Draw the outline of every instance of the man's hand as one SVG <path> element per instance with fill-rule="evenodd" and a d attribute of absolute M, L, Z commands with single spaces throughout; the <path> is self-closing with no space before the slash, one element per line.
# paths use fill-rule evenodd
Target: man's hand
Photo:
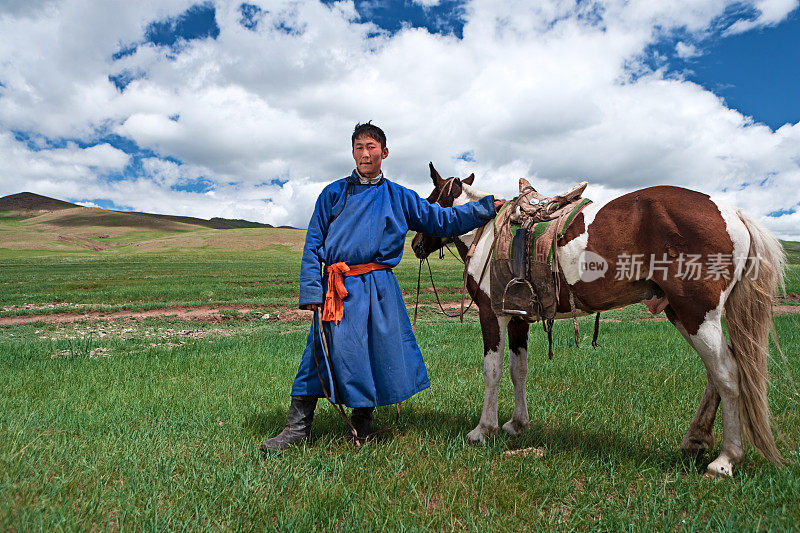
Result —
<path fill-rule="evenodd" d="M 321 306 L 322 305 L 314 303 L 312 304 L 305 304 L 300 307 L 300 309 L 305 310 L 312 311 L 316 311 L 320 310 Z"/>
<path fill-rule="evenodd" d="M 505 199 L 501 198 L 499 199 L 495 199 L 493 203 L 494 203 L 494 208 L 496 213 L 505 205 L 507 201 Z"/>

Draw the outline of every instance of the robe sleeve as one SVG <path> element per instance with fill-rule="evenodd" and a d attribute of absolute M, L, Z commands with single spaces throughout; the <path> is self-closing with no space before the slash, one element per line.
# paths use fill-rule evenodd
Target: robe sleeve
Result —
<path fill-rule="evenodd" d="M 332 206 L 332 197 L 330 187 L 326 187 L 317 199 L 316 205 L 308 226 L 301 262 L 299 302 L 300 307 L 307 304 L 322 304 L 324 300 L 321 279 L 322 252 L 330 221 Z"/>
<path fill-rule="evenodd" d="M 487 223 L 491 219 L 495 217 L 494 198 L 490 195 L 484 197 L 480 200 L 453 207 L 443 208 L 436 204 L 431 204 L 412 190 L 404 189 L 404 206 L 407 223 L 410 230 L 420 232 L 439 237 L 448 237 L 461 235 Z"/>

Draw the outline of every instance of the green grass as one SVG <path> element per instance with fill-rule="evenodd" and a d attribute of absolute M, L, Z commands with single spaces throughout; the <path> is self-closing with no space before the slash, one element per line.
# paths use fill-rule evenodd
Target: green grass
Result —
<path fill-rule="evenodd" d="M 11 226 L 17 226 L 21 221 L 25 220 L 25 216 L 17 214 L 13 214 L 8 211 L 0 211 L 0 223 Z"/>
<path fill-rule="evenodd" d="M 800 295 L 800 242 L 786 241 L 781 241 L 786 252 L 787 262 L 788 266 L 785 280 L 786 292 L 790 294 Z"/>
<path fill-rule="evenodd" d="M 788 262 L 791 264 L 797 265 L 800 264 L 800 242 L 792 241 L 781 241 L 787 256 Z"/>
<path fill-rule="evenodd" d="M 785 360 L 772 349 L 770 401 L 781 450 L 791 463 L 778 469 L 751 451 L 733 479 L 717 482 L 701 477 L 710 455 L 696 463 L 682 456 L 678 446 L 706 385 L 702 364 L 668 322 L 633 320 L 649 314 L 634 306 L 607 314 L 622 321 L 601 324 L 600 349 L 590 348 L 592 317 L 581 318 L 582 348 L 573 347 L 569 321 L 556 323 L 554 360 L 547 361 L 545 340 L 538 325 L 531 329 L 527 393 L 532 429 L 515 438 L 499 435 L 480 448 L 466 444 L 465 433 L 477 424 L 483 399 L 482 346 L 477 318 L 468 315 L 463 325 L 424 308 L 416 330 L 433 386 L 403 404 L 399 425 L 394 433 L 357 451 L 345 444 L 342 424 L 331 408 L 320 403 L 314 424 L 315 443 L 263 459 L 257 444 L 281 430 L 308 324 L 230 317 L 222 324 L 186 323 L 169 319 L 0 327 L 0 529 L 279 529 L 283 530 L 474 529 L 790 529 L 800 522 L 800 409 L 799 314 L 775 317 Z M 0 306 L 27 303 L 95 304 L 113 307 L 237 302 L 283 308 L 295 307 L 299 254 L 277 246 L 268 252 L 165 254 L 53 254 L 1 256 Z M 451 259 L 431 262 L 449 301 L 457 301 L 461 280 L 457 262 Z M 396 271 L 404 293 L 414 295 L 418 264 L 409 255 Z M 509 418 L 514 404 L 506 367 L 500 394 L 500 424 Z M 376 426 L 392 424 L 393 408 L 378 409 Z M 545 455 L 506 456 L 504 451 L 540 447 Z M 720 419 L 714 434 L 721 439 Z"/>
<path fill-rule="evenodd" d="M 297 279 L 300 271 L 296 253 L 260 251 L 239 253 L 103 254 L 54 254 L 0 259 L 0 267 L 6 276 L 0 281 L 0 307 L 22 303 L 89 303 L 105 309 L 111 306 L 132 309 L 145 309 L 175 305 L 242 303 L 257 305 L 289 305 L 297 290 L 291 279 Z M 0 311 L 0 315 L 41 313 L 62 310 L 56 308 L 42 311 Z"/>
<path fill-rule="evenodd" d="M 123 235 L 115 237 L 106 237 L 102 238 L 98 237 L 92 237 L 96 240 L 102 243 L 131 243 L 138 242 L 186 233 L 188 230 L 169 231 L 151 230 L 143 230 L 139 231 L 128 231 Z"/>

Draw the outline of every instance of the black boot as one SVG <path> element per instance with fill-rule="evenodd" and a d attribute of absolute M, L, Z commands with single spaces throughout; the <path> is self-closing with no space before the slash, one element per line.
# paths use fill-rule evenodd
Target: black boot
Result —
<path fill-rule="evenodd" d="M 365 439 L 370 433 L 370 428 L 373 418 L 374 407 L 364 407 L 362 408 L 353 408 L 350 419 L 353 426 L 357 431 L 359 439 Z M 348 428 L 347 433 L 349 438 L 352 438 L 352 431 Z"/>
<path fill-rule="evenodd" d="M 271 451 L 281 451 L 285 450 L 291 446 L 299 444 L 309 438 L 311 431 L 311 426 L 314 412 L 317 402 L 317 397 L 311 396 L 292 396 L 288 414 L 288 421 L 286 426 L 282 432 L 276 436 L 266 441 L 260 445 L 261 450 L 266 452 Z"/>

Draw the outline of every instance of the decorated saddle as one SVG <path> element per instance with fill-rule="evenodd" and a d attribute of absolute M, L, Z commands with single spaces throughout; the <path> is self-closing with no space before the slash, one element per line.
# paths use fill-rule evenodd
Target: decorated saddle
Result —
<path fill-rule="evenodd" d="M 556 313 L 558 301 L 559 268 L 556 251 L 558 239 L 563 236 L 574 219 L 591 200 L 580 197 L 588 184 L 584 180 L 565 193 L 554 197 L 547 197 L 538 193 L 528 181 L 523 178 L 519 182 L 519 196 L 508 202 L 495 219 L 496 240 L 490 267 L 490 288 L 492 307 L 495 313 L 515 316 L 530 322 L 541 320 L 551 325 Z"/>

